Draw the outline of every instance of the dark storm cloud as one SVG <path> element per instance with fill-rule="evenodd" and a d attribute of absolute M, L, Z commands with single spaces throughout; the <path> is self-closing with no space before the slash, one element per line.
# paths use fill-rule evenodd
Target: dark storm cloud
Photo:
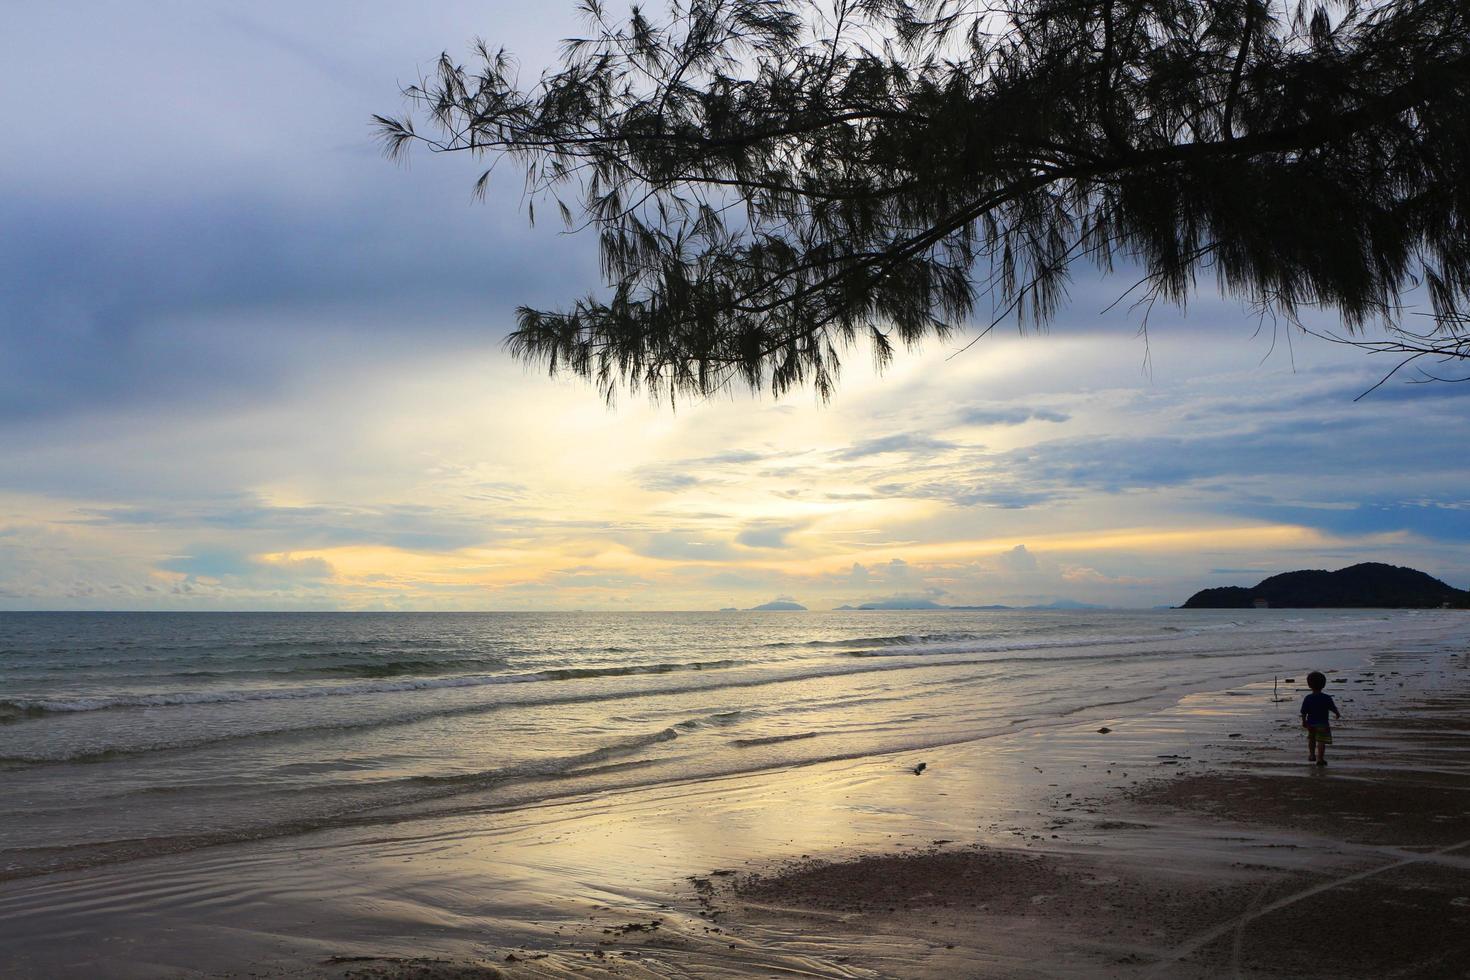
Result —
<path fill-rule="evenodd" d="M 569 21 L 454 2 L 423 11 L 380 2 L 240 5 L 207 1 L 122 7 L 103 3 L 43 5 L 8 11 L 0 83 L 16 100 L 11 124 L 28 135 L 0 153 L 0 422 L 18 424 L 74 412 L 256 398 L 307 361 L 319 371 L 410 339 L 422 348 L 494 347 L 512 321 L 516 304 L 554 305 L 595 285 L 593 242 L 549 228 L 527 231 L 516 179 L 494 184 L 488 205 L 472 205 L 469 187 L 478 168 L 461 158 L 425 159 L 411 170 L 385 162 L 372 140 L 370 116 L 399 110 L 398 86 L 446 47 L 455 50 L 480 33 L 522 49 L 533 67 Z"/>
<path fill-rule="evenodd" d="M 154 206 L 101 205 L 88 214 L 67 213 L 39 201 L 0 201 L 0 337 L 8 356 L 0 362 L 0 421 L 21 421 L 92 406 L 183 401 L 258 390 L 305 357 L 321 371 L 360 356 L 362 345 L 392 346 L 396 335 L 424 346 L 495 347 L 519 302 L 555 304 L 572 286 L 575 266 L 590 267 L 584 241 L 500 232 L 486 222 L 484 210 L 466 202 L 421 213 L 403 198 L 390 210 L 371 200 L 328 201 L 308 206 L 209 197 Z M 339 335 L 315 342 L 324 323 Z"/>

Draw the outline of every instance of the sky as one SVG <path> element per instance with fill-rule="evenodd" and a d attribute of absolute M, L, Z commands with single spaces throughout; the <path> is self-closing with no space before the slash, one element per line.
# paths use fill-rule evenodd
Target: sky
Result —
<path fill-rule="evenodd" d="M 600 288 L 594 242 L 526 219 L 518 180 L 492 184 L 486 202 L 473 201 L 474 161 L 419 153 L 404 167 L 382 158 L 369 117 L 402 111 L 399 91 L 446 50 L 461 57 L 477 35 L 517 53 L 530 78 L 579 27 L 570 4 L 160 1 L 74 2 L 16 6 L 0 39 L 0 95 L 9 127 L 0 162 L 0 609 L 716 609 L 787 599 L 817 609 L 898 598 L 957 604 L 1080 602 L 1135 608 L 1178 603 L 1203 586 L 1248 585 L 1275 571 L 1379 561 L 1416 566 L 1459 587 L 1470 586 L 1470 459 L 1462 440 L 1470 386 L 1392 382 L 1357 401 L 1394 363 L 1260 323 L 1235 302 L 1204 295 L 1186 311 L 1155 308 L 1143 338 L 1136 311 L 1104 309 L 1129 283 L 1083 271 L 1050 331 L 928 345 L 877 374 L 855 349 L 829 403 L 804 390 L 778 398 L 739 391 L 671 406 L 625 395 L 608 407 L 591 387 L 523 368 L 501 349 L 518 304 L 552 308 Z"/>

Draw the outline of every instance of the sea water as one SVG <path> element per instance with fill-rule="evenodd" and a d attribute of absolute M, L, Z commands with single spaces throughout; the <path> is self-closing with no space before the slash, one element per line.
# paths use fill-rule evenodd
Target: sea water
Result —
<path fill-rule="evenodd" d="M 1187 693 L 1321 669 L 1354 667 L 1385 650 L 1436 649 L 1464 642 L 1464 615 L 1455 612 L 1322 611 L 999 611 L 879 612 L 343 614 L 0 613 L 0 879 L 31 876 L 244 840 L 287 837 L 339 826 L 388 824 L 445 814 L 512 809 L 575 794 L 608 794 L 657 784 L 955 743 L 1170 703 Z"/>

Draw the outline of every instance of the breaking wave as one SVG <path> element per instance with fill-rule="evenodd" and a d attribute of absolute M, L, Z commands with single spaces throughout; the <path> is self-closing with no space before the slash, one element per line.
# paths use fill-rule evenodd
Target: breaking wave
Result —
<path fill-rule="evenodd" d="M 520 674 L 477 675 L 300 687 L 114 695 L 70 698 L 0 701 L 0 721 L 39 717 L 47 714 L 133 708 L 304 699 L 541 682 L 724 669 L 739 664 L 733 660 L 719 660 L 596 667 L 552 669 Z"/>

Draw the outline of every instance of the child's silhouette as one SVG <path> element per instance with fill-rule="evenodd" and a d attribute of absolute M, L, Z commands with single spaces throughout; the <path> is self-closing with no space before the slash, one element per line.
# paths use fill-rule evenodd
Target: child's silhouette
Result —
<path fill-rule="evenodd" d="M 1314 670 L 1307 677 L 1307 682 L 1312 692 L 1304 697 L 1301 707 L 1302 724 L 1307 733 L 1309 762 L 1314 761 L 1320 766 L 1326 766 L 1325 749 L 1332 741 L 1329 712 L 1339 719 L 1341 715 L 1332 697 L 1323 692 L 1326 682 L 1325 674 Z"/>

